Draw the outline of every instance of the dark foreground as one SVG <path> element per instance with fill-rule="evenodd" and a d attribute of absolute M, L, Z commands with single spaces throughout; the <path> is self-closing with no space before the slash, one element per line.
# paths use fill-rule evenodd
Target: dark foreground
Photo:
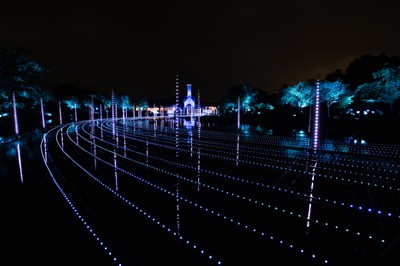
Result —
<path fill-rule="evenodd" d="M 175 130 L 171 121 L 112 123 L 108 121 L 104 123 L 83 123 L 56 129 L 48 134 L 42 146 L 43 158 L 39 149 L 41 134 L 20 143 L 21 177 L 16 142 L 2 146 L 1 199 L 4 212 L 3 218 L 2 249 L 4 261 L 11 261 L 10 265 L 33 264 L 52 265 L 308 265 L 389 265 L 389 259 L 398 259 L 400 229 L 398 204 L 399 192 L 398 174 L 399 168 L 399 146 L 365 144 L 322 140 L 317 154 L 308 148 L 307 136 L 277 137 L 259 133 L 209 131 L 206 126 Z"/>

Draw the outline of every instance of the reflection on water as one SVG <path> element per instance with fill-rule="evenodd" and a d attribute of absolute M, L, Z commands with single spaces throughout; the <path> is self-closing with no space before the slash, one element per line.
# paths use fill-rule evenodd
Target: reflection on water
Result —
<path fill-rule="evenodd" d="M 20 176 L 21 183 L 24 183 L 23 176 L 22 166 L 21 157 L 20 147 L 20 143 L 17 143 L 17 149 L 18 157 L 18 161 Z"/>
<path fill-rule="evenodd" d="M 146 141 L 146 165 L 147 169 L 149 165 L 149 144 L 147 139 Z"/>
<path fill-rule="evenodd" d="M 238 168 L 239 164 L 239 151 L 240 143 L 239 145 L 240 139 L 240 137 L 238 133 L 237 135 L 237 139 L 236 154 L 236 165 Z"/>
<path fill-rule="evenodd" d="M 122 147 L 111 147 L 107 152 L 100 147 L 96 164 L 96 145 L 111 146 L 100 140 L 96 144 L 95 127 L 91 126 L 90 137 L 87 142 L 84 133 L 79 137 L 65 138 L 66 152 L 73 151 L 70 147 L 79 142 L 94 159 L 94 168 L 97 176 L 106 180 L 108 186 L 138 202 L 139 207 L 143 201 L 145 211 L 161 217 L 173 232 L 176 226 L 177 237 L 173 241 L 179 241 L 183 244 L 187 243 L 185 237 L 209 244 L 211 252 L 219 249 L 213 244 L 219 241 L 228 248 L 226 258 L 230 259 L 233 244 L 225 242 L 216 235 L 221 232 L 230 234 L 234 240 L 247 239 L 246 231 L 253 235 L 249 236 L 250 245 L 254 242 L 253 236 L 264 238 L 264 233 L 258 234 L 263 228 L 269 231 L 266 233 L 283 241 L 271 244 L 281 247 L 284 242 L 288 250 L 293 248 L 289 241 L 300 242 L 305 238 L 304 247 L 309 244 L 323 224 L 315 226 L 316 220 L 321 217 L 333 224 L 332 228 L 335 232 L 329 235 L 328 229 L 317 236 L 325 240 L 322 235 L 327 234 L 327 241 L 334 239 L 336 234 L 335 222 L 341 227 L 342 217 L 332 217 L 331 211 L 338 207 L 335 201 L 337 194 L 324 193 L 334 191 L 331 184 L 338 181 L 344 188 L 348 181 L 339 179 L 350 177 L 357 181 L 366 179 L 365 175 L 342 174 L 335 170 L 346 169 L 348 161 L 336 161 L 328 165 L 331 155 L 343 158 L 343 154 L 323 151 L 338 150 L 349 151 L 361 143 L 327 140 L 321 141 L 321 154 L 314 158 L 305 156 L 305 148 L 309 147 L 309 135 L 301 130 L 296 130 L 285 136 L 275 136 L 273 130 L 260 127 L 253 128 L 244 124 L 245 133 L 239 130 L 220 132 L 202 129 L 201 124 L 197 120 L 197 135 L 194 127 L 185 127 L 185 122 L 179 130 L 176 121 L 172 121 L 171 128 L 162 128 L 163 120 L 157 126 L 139 123 L 137 133 L 132 132 L 135 123 L 129 128 L 125 124 L 115 127 L 114 140 L 109 137 L 112 131 L 111 124 L 104 123 L 104 136 L 108 141 L 118 145 L 118 134 L 123 136 L 123 158 L 118 156 L 122 155 Z M 26 156 L 22 144 L 15 142 L 11 147 L 9 154 L 13 155 L 14 179 L 20 183 L 27 183 L 21 167 L 29 166 L 23 163 Z M 45 161 L 56 158 L 52 138 L 43 142 Z M 127 179 L 126 172 L 117 173 L 122 169 L 133 172 L 137 171 L 142 178 L 134 179 L 146 185 L 144 189 Z M 204 220 L 204 233 L 192 225 L 199 221 L 198 216 Z M 87 169 L 93 170 L 93 160 L 80 160 Z M 219 221 L 235 224 L 232 231 L 230 226 L 219 226 Z M 106 158 L 107 171 L 97 171 L 104 168 L 102 158 Z M 264 248 L 255 256 L 266 257 Z M 328 195 L 329 201 L 322 201 L 320 195 Z M 230 212 L 237 216 L 231 219 L 225 218 Z M 157 200 L 159 196 L 165 203 L 160 207 Z M 97 133 L 103 137 L 103 123 Z M 66 170 L 65 175 L 70 174 L 66 165 L 58 165 Z M 218 208 L 224 220 L 220 219 L 220 214 L 210 210 Z M 248 220 L 252 230 L 242 225 Z M 147 182 L 145 177 L 149 177 L 149 181 L 160 185 L 154 186 Z M 346 238 L 352 240 L 350 233 L 343 232 Z M 77 128 L 72 128 L 66 133 L 76 133 Z M 343 243 L 339 241 L 332 241 L 332 246 Z M 326 213 L 321 209 L 334 206 Z M 152 156 L 150 161 L 149 152 L 150 145 L 152 149 Z M 175 160 L 174 145 L 179 158 Z M 264 202 L 274 207 L 265 208 Z M 127 232 L 133 228 L 129 222 Z M 64 142 L 62 131 L 59 139 Z M 29 170 L 25 169 L 24 173 L 29 176 Z M 351 224 L 350 231 L 357 228 Z M 51 156 L 47 156 L 47 145 Z M 141 166 L 133 167 L 138 161 Z M 358 245 L 358 235 L 354 245 Z M 148 131 L 142 130 L 142 124 Z M 138 148 L 133 153 L 131 148 Z M 351 186 L 350 193 L 355 193 Z M 273 221 L 269 218 L 275 214 Z M 333 167 L 327 170 L 322 167 Z M 260 250 L 254 249 L 254 254 Z"/>
<path fill-rule="evenodd" d="M 308 210 L 307 217 L 307 225 L 306 223 L 307 230 L 310 226 L 311 216 L 312 204 L 313 200 L 313 196 L 315 177 L 315 171 L 317 166 L 317 162 L 316 160 L 313 162 L 311 162 L 311 166 L 312 170 L 311 177 L 310 191 L 309 200 Z M 308 166 L 307 167 L 308 169 Z"/>
<path fill-rule="evenodd" d="M 185 119 L 183 119 L 183 126 L 186 128 L 190 128 L 196 126 L 196 121 L 192 116 L 189 120 Z"/>
<path fill-rule="evenodd" d="M 191 127 L 189 130 L 189 135 L 190 151 L 190 156 L 193 157 L 193 135 Z"/>
<path fill-rule="evenodd" d="M 61 130 L 61 141 L 62 149 L 64 149 L 64 133 L 62 128 Z"/>
<path fill-rule="evenodd" d="M 96 138 L 94 136 L 95 132 L 95 128 L 93 123 L 91 126 L 91 133 L 90 137 L 91 141 L 91 152 L 93 155 L 94 162 L 94 166 L 95 172 L 97 169 L 97 160 L 96 143 Z"/>
<path fill-rule="evenodd" d="M 180 240 L 181 229 L 180 220 L 180 206 L 179 183 L 177 183 L 176 186 L 176 219 L 177 227 L 178 243 Z"/>
<path fill-rule="evenodd" d="M 118 191 L 118 178 L 117 163 L 117 158 L 116 151 L 114 148 L 114 169 L 115 185 L 115 190 Z"/>
<path fill-rule="evenodd" d="M 78 131 L 77 127 L 76 126 L 75 128 L 76 142 L 77 145 L 79 145 L 79 138 L 77 130 Z"/>
<path fill-rule="evenodd" d="M 31 177 L 35 172 L 34 168 L 42 166 L 41 160 L 41 156 L 37 152 L 36 146 L 32 147 L 32 145 L 38 145 L 41 139 L 42 134 L 38 133 L 33 133 L 27 136 L 26 137 L 0 146 L 1 151 L 0 154 L 0 176 L 3 183 L 3 187 L 5 187 L 9 184 L 16 183 L 23 184 L 27 182 L 32 181 L 31 178 L 35 178 L 37 176 Z M 36 163 L 32 165 L 32 161 L 39 161 Z M 41 177 L 43 176 L 39 175 Z"/>
<path fill-rule="evenodd" d="M 44 142 L 44 160 L 47 165 L 47 156 L 48 152 L 47 145 L 47 140 L 45 137 Z"/>
<path fill-rule="evenodd" d="M 201 169 L 201 154 L 200 145 L 196 145 L 198 146 L 197 151 L 198 156 L 197 161 L 197 190 L 198 192 L 200 191 L 200 187 Z M 200 117 L 198 118 L 197 127 L 197 139 L 198 143 L 200 143 L 201 135 L 201 126 Z"/>

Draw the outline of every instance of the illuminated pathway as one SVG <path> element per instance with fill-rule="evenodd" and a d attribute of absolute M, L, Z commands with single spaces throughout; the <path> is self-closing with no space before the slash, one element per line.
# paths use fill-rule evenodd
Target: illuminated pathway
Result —
<path fill-rule="evenodd" d="M 397 206 L 400 190 L 398 175 L 400 166 L 398 145 L 371 144 L 326 140 L 319 140 L 319 151 L 314 155 L 307 137 L 282 137 L 252 133 L 223 132 L 201 127 L 176 127 L 176 121 L 168 119 L 132 120 L 133 119 L 92 121 L 73 123 L 54 128 L 46 134 L 41 145 L 42 155 L 48 170 L 61 195 L 82 224 L 82 228 L 98 243 L 99 250 L 109 257 L 110 265 L 254 265 L 269 265 L 275 263 L 282 265 L 367 265 L 374 261 L 378 264 L 390 254 L 400 232 L 400 212 Z"/>

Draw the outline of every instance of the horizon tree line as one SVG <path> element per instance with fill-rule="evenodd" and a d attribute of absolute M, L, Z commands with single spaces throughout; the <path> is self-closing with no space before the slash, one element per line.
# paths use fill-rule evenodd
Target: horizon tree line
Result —
<path fill-rule="evenodd" d="M 327 74 L 325 80 L 319 81 L 321 97 L 321 102 L 325 104 L 328 118 L 331 114 L 331 109 L 344 110 L 352 106 L 355 102 L 359 103 L 377 104 L 381 103 L 389 105 L 390 113 L 394 113 L 394 107 L 400 96 L 400 59 L 396 57 L 388 58 L 385 54 L 374 57 L 370 56 L 364 56 L 353 61 L 344 74 L 339 70 Z M 93 103 L 102 107 L 106 116 L 111 106 L 111 95 L 107 96 L 95 91 L 74 90 L 71 94 L 57 95 L 41 87 L 41 82 L 48 70 L 30 58 L 29 53 L 23 49 L 0 49 L 0 117 L 4 114 L 11 113 L 12 105 L 12 94 L 17 98 L 16 108 L 29 110 L 36 109 L 40 105 L 46 105 L 59 103 L 71 109 L 91 108 Z M 279 106 L 291 106 L 299 113 L 303 113 L 305 109 L 314 103 L 316 80 L 306 80 L 293 85 L 287 85 L 282 88 L 278 95 L 271 95 L 246 83 L 231 87 L 220 101 L 218 107 L 220 114 L 231 114 L 239 110 L 246 114 L 255 115 L 264 114 L 275 110 Z M 118 94 L 116 100 L 118 107 L 124 110 L 132 110 L 135 105 L 141 108 L 149 108 L 149 102 L 145 96 L 135 100 L 130 100 L 128 95 Z M 368 71 L 372 72 L 367 75 L 364 70 L 357 77 L 355 69 L 361 69 L 369 66 Z M 353 79 L 345 75 L 352 72 Z"/>

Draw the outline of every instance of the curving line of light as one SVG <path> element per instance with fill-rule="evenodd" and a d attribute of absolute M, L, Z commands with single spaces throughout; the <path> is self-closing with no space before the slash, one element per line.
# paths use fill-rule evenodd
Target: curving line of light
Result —
<path fill-rule="evenodd" d="M 165 224 L 160 222 L 160 221 L 140 207 L 127 199 L 100 180 L 93 175 L 75 160 L 62 148 L 62 151 L 67 157 L 87 174 L 97 182 L 124 202 L 146 217 L 148 219 L 160 226 L 164 230 L 183 241 L 190 247 L 196 250 L 199 250 L 200 254 L 205 255 L 210 259 L 215 261 L 217 265 L 221 265 L 222 263 L 221 261 L 216 259 L 211 255 L 206 255 L 207 253 L 204 249 L 199 249 L 197 245 L 188 240 L 184 239 L 182 235 L 178 233 L 169 227 Z M 115 166 L 96 156 L 98 160 L 109 165 L 118 170 L 122 169 L 117 166 Z M 69 135 L 67 130 L 67 135 L 73 144 L 75 143 Z M 57 142 L 60 148 L 61 147 L 57 138 Z M 80 147 L 79 145 L 76 146 Z"/>
<path fill-rule="evenodd" d="M 106 245 L 104 240 L 100 237 L 83 217 L 73 203 L 69 198 L 55 178 L 48 164 L 44 158 L 48 156 L 47 155 L 45 156 L 43 152 L 44 148 L 43 149 L 43 144 L 48 134 L 56 129 L 60 128 L 59 127 L 55 127 L 45 134 L 43 136 L 40 146 L 41 155 L 48 172 L 50 175 L 54 184 L 55 184 L 62 196 L 79 220 L 90 234 L 96 241 L 105 253 L 111 258 L 113 263 L 118 263 L 118 266 L 123 266 L 121 265 L 123 264 L 119 263 L 119 259 L 111 252 L 109 246 Z"/>
<path fill-rule="evenodd" d="M 278 162 L 284 164 L 290 164 L 291 162 L 284 160 L 279 160 L 269 159 L 269 155 L 267 158 L 264 153 L 262 156 L 264 157 L 257 157 L 253 155 L 242 154 L 244 155 L 241 157 L 246 157 L 254 159 L 258 159 L 264 161 L 265 161 L 265 159 L 272 161 Z M 332 166 L 332 168 L 328 167 L 328 169 L 336 172 L 342 172 L 346 174 L 349 174 L 347 173 L 358 175 L 358 172 L 336 170 L 336 168 Z M 250 165 L 267 166 L 265 163 L 260 163 L 252 161 L 242 160 L 242 162 Z M 206 156 L 210 156 L 214 158 L 219 158 L 230 161 L 236 160 L 229 157 L 220 156 L 216 155 L 204 154 Z M 222 149 L 217 149 L 213 148 L 215 149 L 205 149 L 203 150 L 208 150 L 211 152 L 223 153 L 228 154 L 228 152 L 223 152 Z M 376 178 L 383 179 L 384 177 L 371 174 L 371 177 Z M 326 169 L 326 166 L 318 166 L 318 169 Z M 285 168 L 285 170 L 292 171 L 297 171 L 299 170 Z M 179 150 L 183 152 L 188 152 L 188 150 L 182 149 Z M 299 166 L 306 166 L 306 164 L 298 163 Z M 279 166 L 272 165 L 272 167 L 279 169 Z M 359 178 L 364 178 L 363 173 L 361 173 Z M 163 147 L 167 147 L 170 149 L 174 149 L 173 147 L 165 146 Z M 368 172 L 366 175 L 368 178 L 370 175 Z M 206 146 L 213 147 L 215 146 L 210 145 L 205 145 Z M 234 157 L 234 152 L 231 153 L 232 157 Z M 397 190 L 400 191 L 400 187 L 397 187 Z M 393 189 L 392 185 L 391 187 L 390 185 L 389 189 Z M 310 174 L 312 173 L 303 172 L 306 174 Z M 155 143 L 152 145 L 161 145 Z M 140 140 L 136 138 L 136 140 L 142 141 L 144 140 Z M 389 170 L 388 172 L 390 173 L 393 171 Z M 382 170 L 380 169 L 373 169 L 376 170 Z M 358 168 L 358 166 L 354 167 Z M 381 188 L 385 188 L 384 186 Z M 202 146 L 204 146 L 204 145 L 203 143 Z M 130 138 L 129 135 L 128 138 Z M 398 171 L 395 172 L 398 173 Z M 388 177 L 385 178 L 388 179 Z"/>
<path fill-rule="evenodd" d="M 116 167 L 117 170 L 128 175 L 145 184 L 169 195 L 175 198 L 179 198 L 180 200 L 208 213 L 212 214 L 240 227 L 247 230 L 250 232 L 255 233 L 270 240 L 276 240 L 283 247 L 285 243 L 291 250 L 296 250 L 295 246 L 270 234 L 267 234 L 261 231 L 256 228 L 235 220 L 229 217 L 202 205 L 183 197 L 160 186 L 136 175 L 119 167 Z M 108 187 L 108 186 L 98 179 L 78 163 L 74 160 L 67 154 L 66 154 L 72 161 L 90 176 L 105 187 L 122 199 L 125 199 L 119 193 Z M 91 154 L 80 146 L 79 147 L 85 152 L 94 157 L 105 164 L 111 167 L 115 167 L 114 165 L 104 160 L 97 156 Z M 298 248 L 298 253 L 305 255 L 305 250 L 302 248 Z M 313 252 L 310 256 L 312 259 L 317 260 L 317 257 Z M 328 263 L 328 259 L 322 259 L 321 261 L 326 264 Z M 72 143 L 76 143 L 75 142 L 70 138 Z M 179 177 L 179 175 L 175 174 L 175 177 Z"/>
<path fill-rule="evenodd" d="M 337 200 L 322 199 L 321 197 L 314 197 L 315 200 L 321 200 L 322 202 L 336 205 L 339 207 L 348 207 L 353 209 L 353 206 L 358 205 L 358 211 L 365 211 L 371 214 L 375 214 L 381 217 L 386 215 L 388 217 L 396 217 L 400 219 L 400 215 L 394 215 L 392 211 L 385 211 L 379 210 L 373 211 L 374 208 L 367 206 L 363 206 L 359 204 L 341 202 Z M 248 184 L 259 186 L 266 188 L 279 189 L 277 190 L 282 191 L 281 188 L 273 186 L 266 185 L 260 182 L 256 182 L 249 180 L 241 178 L 236 178 L 225 174 L 219 173 L 205 169 L 202 170 L 202 171 L 210 174 L 242 182 Z M 302 170 L 298 170 L 294 168 L 286 167 L 282 167 L 282 166 L 263 163 L 259 163 L 245 160 L 239 160 L 242 162 L 249 164 L 262 166 L 270 168 L 274 168 L 278 170 L 282 170 L 301 173 L 304 174 L 316 174 L 306 171 Z M 235 160 L 237 159 L 204 153 L 201 154 L 204 156 L 215 158 L 221 158 L 225 160 Z M 164 148 L 173 149 L 169 146 L 156 143 L 151 143 L 155 146 L 166 147 Z M 317 176 L 327 178 L 326 174 L 316 173 Z M 179 165 L 189 168 L 191 167 L 189 166 L 177 163 L 173 164 Z M 145 140 L 131 138 L 129 139 L 145 142 Z M 164 161 L 168 161 L 167 160 L 155 157 L 152 158 Z M 354 180 L 348 179 L 347 181 L 349 182 L 358 183 Z M 372 186 L 368 181 L 365 185 Z M 360 181 L 360 184 L 363 185 L 365 181 Z M 287 161 L 281 161 L 281 163 L 287 163 Z M 182 151 L 188 151 L 183 149 L 179 149 Z M 346 181 L 344 178 L 342 178 L 342 181 Z M 134 153 L 141 154 L 140 152 L 136 152 Z M 288 190 L 282 190 L 285 192 Z M 291 190 L 290 193 L 294 193 Z M 384 185 L 381 187 L 384 188 Z M 308 197 L 307 195 L 304 196 Z"/>
<path fill-rule="evenodd" d="M 218 192 L 223 194 L 223 195 L 232 197 L 235 199 L 242 200 L 250 204 L 258 205 L 265 208 L 280 212 L 285 215 L 289 215 L 293 217 L 305 219 L 305 220 L 328 227 L 332 227 L 336 230 L 342 230 L 341 226 L 336 225 L 332 225 L 327 222 L 321 222 L 320 220 L 316 220 L 308 219 L 307 217 L 300 214 L 294 214 L 293 211 L 286 210 L 270 204 L 265 203 L 261 201 L 255 200 L 249 197 L 230 192 L 226 190 L 204 183 L 200 184 L 196 181 L 179 175 L 177 177 L 176 173 L 167 171 L 161 168 L 146 164 L 128 157 L 128 158 L 122 156 L 118 154 L 116 155 L 122 158 L 147 167 L 168 175 L 178 178 L 189 183 L 192 183 L 196 185 L 200 185 L 210 190 Z M 349 233 L 354 231 L 344 227 L 343 232 Z M 78 147 L 91 156 L 94 156 L 81 147 L 77 145 Z M 111 151 L 101 146 L 97 147 L 111 153 Z M 360 237 L 364 235 L 359 232 L 355 232 L 356 236 Z M 81 135 L 80 135 L 83 140 L 90 143 L 90 141 Z M 366 237 L 371 240 L 374 239 L 371 234 Z M 385 243 L 385 239 L 381 239 L 379 243 Z M 108 161 L 104 163 L 109 164 Z"/>

